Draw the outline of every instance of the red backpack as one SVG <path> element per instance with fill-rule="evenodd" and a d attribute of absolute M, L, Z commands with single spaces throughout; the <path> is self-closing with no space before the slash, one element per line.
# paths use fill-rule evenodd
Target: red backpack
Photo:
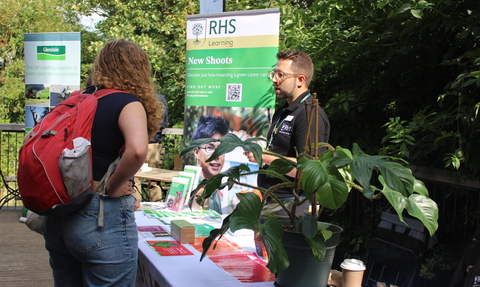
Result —
<path fill-rule="evenodd" d="M 66 215 L 88 204 L 93 196 L 92 185 L 91 146 L 84 146 L 82 153 L 74 149 L 74 139 L 86 139 L 88 144 L 91 140 L 91 132 L 99 98 L 115 92 L 125 92 L 112 89 L 103 89 L 90 94 L 79 91 L 72 93 L 68 99 L 58 105 L 33 128 L 20 151 L 17 178 L 19 190 L 24 206 L 35 213 L 43 215 Z"/>

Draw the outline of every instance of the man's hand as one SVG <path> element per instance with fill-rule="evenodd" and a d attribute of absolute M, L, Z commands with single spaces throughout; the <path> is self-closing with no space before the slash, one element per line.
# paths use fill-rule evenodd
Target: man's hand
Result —
<path fill-rule="evenodd" d="M 249 162 L 256 163 L 256 161 L 252 152 L 248 151 L 244 151 L 243 153 L 247 158 Z"/>

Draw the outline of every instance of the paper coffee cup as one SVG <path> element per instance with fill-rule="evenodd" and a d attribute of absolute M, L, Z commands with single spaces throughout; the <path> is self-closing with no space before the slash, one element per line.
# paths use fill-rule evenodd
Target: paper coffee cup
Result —
<path fill-rule="evenodd" d="M 364 271 L 366 268 L 364 264 L 361 260 L 353 259 L 345 259 L 340 266 L 341 266 L 342 270 L 342 275 L 343 287 L 361 287 Z"/>

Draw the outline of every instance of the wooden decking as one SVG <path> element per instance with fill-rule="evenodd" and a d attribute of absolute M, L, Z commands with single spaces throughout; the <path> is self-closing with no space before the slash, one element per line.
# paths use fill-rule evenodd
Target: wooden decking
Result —
<path fill-rule="evenodd" d="M 53 279 L 49 262 L 49 257 L 44 245 L 44 240 L 42 236 L 32 231 L 23 223 L 19 222 L 21 214 L 21 209 L 14 210 L 2 209 L 0 212 L 0 286 L 5 287 L 16 287 L 20 286 L 29 287 L 49 287 L 54 286 Z"/>

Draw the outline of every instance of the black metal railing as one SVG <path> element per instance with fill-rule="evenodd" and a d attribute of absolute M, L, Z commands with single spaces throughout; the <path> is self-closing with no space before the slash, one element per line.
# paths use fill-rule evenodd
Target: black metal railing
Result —
<path fill-rule="evenodd" d="M 24 125 L 18 124 L 0 124 L 0 166 L 1 170 L 0 191 L 0 207 L 19 207 L 23 206 L 17 192 L 16 175 L 18 164 L 18 152 L 22 145 L 25 132 Z"/>

